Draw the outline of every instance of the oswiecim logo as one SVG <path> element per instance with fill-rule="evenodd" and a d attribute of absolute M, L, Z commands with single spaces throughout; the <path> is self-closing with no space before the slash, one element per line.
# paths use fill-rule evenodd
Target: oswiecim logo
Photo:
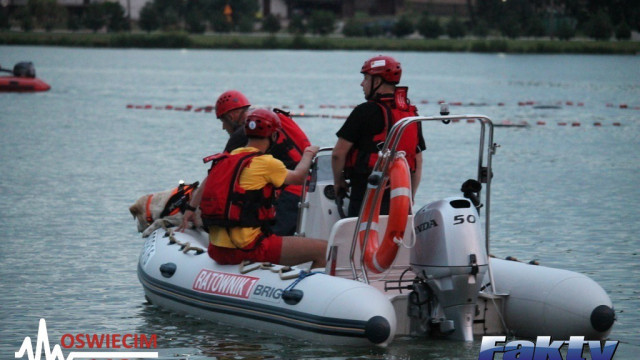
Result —
<path fill-rule="evenodd" d="M 141 334 L 74 334 L 64 334 L 61 338 L 61 344 L 56 344 L 52 349 L 50 348 L 45 319 L 40 319 L 35 352 L 32 345 L 31 338 L 26 336 L 19 351 L 14 353 L 16 359 L 22 358 L 26 355 L 29 360 L 42 360 L 43 351 L 45 356 L 45 360 L 72 360 L 77 358 L 88 359 L 121 359 L 130 358 L 149 359 L 158 357 L 158 352 L 132 351 L 127 351 L 131 349 L 149 349 L 157 347 L 157 342 L 156 335 L 148 336 Z M 61 348 L 70 349 L 70 348 L 79 349 L 90 349 L 87 351 L 71 351 L 65 359 Z M 93 351 L 93 349 L 125 349 L 125 351 Z"/>

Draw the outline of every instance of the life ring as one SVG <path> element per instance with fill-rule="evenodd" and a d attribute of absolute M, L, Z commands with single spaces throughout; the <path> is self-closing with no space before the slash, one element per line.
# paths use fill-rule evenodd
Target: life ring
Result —
<path fill-rule="evenodd" d="M 361 248 L 363 248 L 368 219 L 371 211 L 373 211 L 366 247 L 364 251 L 364 262 L 368 270 L 377 274 L 384 272 L 389 268 L 395 259 L 399 248 L 399 243 L 403 239 L 411 204 L 411 183 L 410 172 L 407 162 L 402 156 L 394 160 L 390 167 L 389 173 L 390 187 L 390 205 L 388 221 L 384 236 L 381 243 L 379 239 L 378 224 L 382 196 L 379 196 L 374 208 L 371 206 L 375 191 L 370 191 L 366 199 L 360 229 L 358 234 Z"/>

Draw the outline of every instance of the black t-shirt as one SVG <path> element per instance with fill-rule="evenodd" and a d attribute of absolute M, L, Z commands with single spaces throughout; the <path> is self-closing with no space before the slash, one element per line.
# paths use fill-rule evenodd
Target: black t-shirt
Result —
<path fill-rule="evenodd" d="M 376 102 L 368 101 L 357 106 L 348 117 L 343 125 L 336 134 L 338 137 L 353 143 L 353 148 L 370 152 L 376 151 L 377 147 L 373 142 L 373 137 L 383 131 L 385 118 L 382 112 L 382 109 Z M 363 197 L 366 189 L 367 180 L 369 175 L 369 169 L 353 169 L 355 170 L 349 177 L 351 182 L 352 196 L 357 199 Z M 416 153 L 426 150 L 426 146 L 422 132 L 421 123 L 418 122 L 418 146 Z"/>
<path fill-rule="evenodd" d="M 374 102 L 368 101 L 357 106 L 351 113 L 343 125 L 336 134 L 339 137 L 351 142 L 356 149 L 360 149 L 368 143 L 370 143 L 373 137 L 384 129 L 384 116 L 382 112 L 382 108 Z M 421 122 L 418 122 L 418 149 L 416 149 L 416 153 L 426 150 L 426 144 L 422 132 Z"/>
<path fill-rule="evenodd" d="M 355 148 L 361 148 L 364 142 L 370 142 L 373 137 L 384 129 L 384 118 L 381 107 L 373 102 L 368 101 L 355 107 L 343 125 L 336 134 L 339 137 L 353 143 Z"/>
<path fill-rule="evenodd" d="M 230 152 L 238 148 L 244 147 L 248 144 L 248 139 L 244 131 L 244 127 L 239 127 L 230 137 L 224 149 L 225 152 Z"/>

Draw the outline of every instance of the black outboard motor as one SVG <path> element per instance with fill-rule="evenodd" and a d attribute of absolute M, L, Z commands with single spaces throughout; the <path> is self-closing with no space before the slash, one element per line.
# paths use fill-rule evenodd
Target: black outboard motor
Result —
<path fill-rule="evenodd" d="M 35 78 L 36 75 L 35 68 L 32 62 L 18 62 L 14 67 L 13 72 L 14 76 L 18 77 L 22 77 Z"/>

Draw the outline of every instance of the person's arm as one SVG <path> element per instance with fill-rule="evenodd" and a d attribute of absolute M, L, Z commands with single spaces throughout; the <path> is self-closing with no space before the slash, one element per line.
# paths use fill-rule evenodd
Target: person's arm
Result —
<path fill-rule="evenodd" d="M 197 209 L 201 201 L 203 192 L 205 187 L 208 176 L 203 179 L 203 180 L 198 188 L 192 193 L 192 197 L 189 203 L 190 207 Z M 177 229 L 177 231 L 182 232 L 189 227 L 189 222 L 194 222 L 195 218 L 195 211 L 187 209 L 184 214 L 181 225 Z"/>
<path fill-rule="evenodd" d="M 338 140 L 335 145 L 332 152 L 332 168 L 334 179 L 334 190 L 336 195 L 346 192 L 347 186 L 343 171 L 345 164 L 347 155 L 349 151 L 353 145 L 353 143 L 342 138 L 338 138 Z"/>
<path fill-rule="evenodd" d="M 303 185 L 306 178 L 314 157 L 319 150 L 319 146 L 307 146 L 304 151 L 302 157 L 300 161 L 297 165 L 294 170 L 289 170 L 283 184 L 290 185 L 290 184 L 297 185 Z"/>
<path fill-rule="evenodd" d="M 420 152 L 416 154 L 416 167 L 415 172 L 411 173 L 412 195 L 412 199 L 414 199 L 421 180 L 422 172 L 422 163 L 423 161 L 421 152 Z"/>

